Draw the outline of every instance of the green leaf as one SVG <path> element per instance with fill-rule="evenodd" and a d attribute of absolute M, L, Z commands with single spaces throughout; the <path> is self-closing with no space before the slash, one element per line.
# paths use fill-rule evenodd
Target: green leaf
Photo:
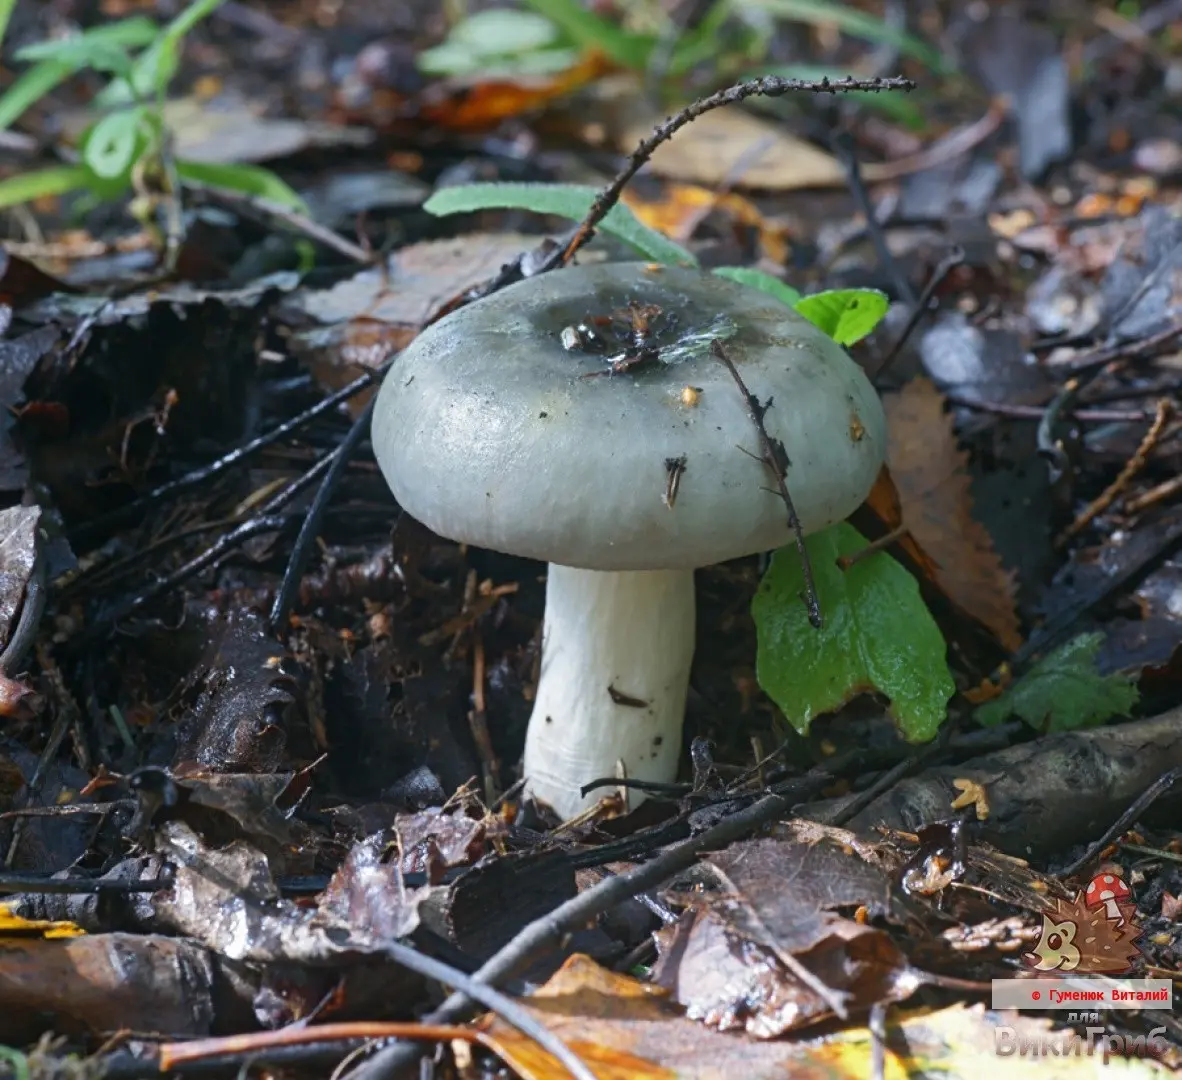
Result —
<path fill-rule="evenodd" d="M 878 18 L 837 0 L 744 0 L 752 6 L 763 9 L 781 18 L 816 26 L 825 25 L 834 26 L 848 35 L 878 44 L 890 45 L 920 61 L 937 72 L 948 73 L 954 68 L 941 53 L 913 35 L 892 27 Z"/>
<path fill-rule="evenodd" d="M 295 191 L 273 172 L 262 167 L 239 163 L 212 163 L 178 159 L 176 163 L 177 173 L 182 180 L 208 187 L 232 190 L 292 208 L 305 215 L 309 212 L 306 203 Z"/>
<path fill-rule="evenodd" d="M 180 45 L 184 37 L 200 21 L 222 4 L 226 0 L 194 0 L 181 9 L 179 14 L 157 33 L 149 46 L 137 57 L 132 70 L 126 78 L 114 80 L 94 99 L 97 105 L 109 107 L 125 104 L 154 95 L 162 98 L 178 66 Z"/>
<path fill-rule="evenodd" d="M 635 70 L 642 70 L 646 67 L 656 39 L 651 35 L 636 34 L 625 30 L 590 11 L 577 0 L 524 0 L 528 6 L 551 21 L 574 43 L 584 49 L 596 48 L 620 65 Z"/>
<path fill-rule="evenodd" d="M 825 626 L 817 631 L 809 623 L 803 600 L 804 584 L 800 557 L 793 546 L 777 550 L 751 606 L 757 633 L 756 678 L 796 730 L 806 735 L 814 716 L 836 709 L 860 693 L 876 691 L 890 698 L 890 711 L 908 741 L 932 739 L 946 716 L 946 706 L 955 689 L 945 658 L 946 648 L 941 632 L 924 604 L 915 579 L 887 553 L 868 555 L 843 571 L 835 562 L 839 556 L 856 554 L 867 542 L 849 523 L 840 523 L 805 539 Z"/>
<path fill-rule="evenodd" d="M 114 47 L 124 51 L 134 48 L 141 48 L 151 43 L 159 32 L 159 28 L 150 20 L 140 15 L 63 38 L 34 43 L 23 47 L 16 52 L 15 58 L 22 61 L 49 61 L 65 63 L 76 70 L 95 65 L 96 60 L 101 61 L 110 54 L 109 50 Z"/>
<path fill-rule="evenodd" d="M 136 158 L 139 145 L 140 127 L 144 112 L 142 108 L 120 110 L 107 114 L 95 123 L 84 138 L 82 152 L 83 160 L 89 170 L 102 180 L 112 180 L 127 174 Z"/>
<path fill-rule="evenodd" d="M 86 189 L 89 185 L 90 175 L 83 165 L 68 165 L 27 172 L 0 180 L 0 209 L 31 201 L 38 198 L 65 194 L 77 190 Z"/>
<path fill-rule="evenodd" d="M 1127 716 L 1139 698 L 1134 680 L 1119 674 L 1103 676 L 1096 671 L 1095 659 L 1105 637 L 1100 632 L 1081 635 L 1056 649 L 1041 660 L 1021 679 L 996 699 L 980 706 L 974 716 L 984 726 L 996 726 L 1014 714 L 1039 732 L 1065 731 L 1098 725 L 1115 716 Z"/>
<path fill-rule="evenodd" d="M 739 267 L 720 267 L 713 270 L 714 274 L 745 286 L 757 289 L 766 293 L 790 307 L 795 307 L 801 298 L 801 294 L 795 289 L 773 276 L 753 268 Z"/>
<path fill-rule="evenodd" d="M 843 346 L 853 344 L 871 332 L 883 318 L 890 305 L 886 295 L 876 290 L 853 289 L 825 291 L 803 297 L 795 306 L 797 311 Z"/>
<path fill-rule="evenodd" d="M 88 65 L 90 55 L 102 55 L 111 60 L 110 47 L 127 48 L 138 47 L 154 37 L 158 30 L 151 21 L 138 16 L 93 29 L 59 42 L 38 43 L 21 50 L 17 58 L 62 57 L 66 59 L 43 58 L 17 79 L 0 98 L 0 131 L 5 130 L 31 106 L 72 75 Z"/>
<path fill-rule="evenodd" d="M 480 183 L 441 188 L 424 203 L 424 209 L 437 216 L 491 209 L 516 209 L 563 217 L 576 221 L 585 218 L 599 190 L 586 185 L 531 183 Z M 629 208 L 617 203 L 600 224 L 599 229 L 627 244 L 644 257 L 661 263 L 697 265 L 697 260 L 690 252 L 639 221 Z"/>

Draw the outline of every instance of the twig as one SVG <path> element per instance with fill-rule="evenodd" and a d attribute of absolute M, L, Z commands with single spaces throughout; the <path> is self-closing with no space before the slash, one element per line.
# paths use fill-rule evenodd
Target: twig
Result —
<path fill-rule="evenodd" d="M 281 584 L 273 603 L 269 619 L 271 631 L 278 633 L 285 625 L 326 509 L 357 447 L 368 430 L 377 398 L 375 394 L 354 422 L 348 433 L 328 459 L 329 465 L 323 480 L 307 513 L 289 558 Z"/>
<path fill-rule="evenodd" d="M 653 860 L 627 872 L 606 879 L 563 904 L 549 914 L 530 923 L 472 976 L 474 982 L 496 985 L 514 976 L 537 958 L 558 946 L 571 930 L 584 926 L 591 920 L 637 894 L 653 888 L 693 865 L 702 852 L 718 849 L 792 810 L 790 800 L 772 793 L 697 836 L 672 847 Z M 353 1080 L 387 1080 L 415 1059 L 416 1048 L 396 1045 L 382 1050 L 351 1074 Z M 471 1002 L 462 994 L 454 994 L 424 1019 L 425 1023 L 452 1023 L 470 1014 Z"/>
<path fill-rule="evenodd" d="M 870 1080 L 884 1080 L 885 1074 L 886 1032 L 887 1006 L 884 1002 L 876 1002 L 871 1008 L 868 1023 L 868 1027 L 872 1040 L 872 1049 L 870 1071 Z"/>
<path fill-rule="evenodd" d="M 456 989 L 468 998 L 484 1006 L 532 1040 L 555 1058 L 578 1080 L 597 1080 L 595 1075 L 565 1043 L 518 1003 L 500 992 L 487 982 L 466 974 L 449 965 L 398 942 L 388 942 L 384 948 L 386 954 L 398 964 L 416 973 Z"/>
<path fill-rule="evenodd" d="M 1041 420 L 1046 410 L 1046 406 L 1012 404 L 988 401 L 954 393 L 945 393 L 945 398 L 951 404 L 973 410 L 1015 419 Z M 1071 410 L 1071 415 L 1080 422 L 1103 423 L 1135 422 L 1149 419 L 1154 415 L 1144 410 L 1082 409 Z"/>
<path fill-rule="evenodd" d="M 279 1030 L 253 1032 L 237 1035 L 164 1043 L 158 1049 L 159 1072 L 168 1072 L 214 1058 L 259 1057 L 263 1051 L 310 1044 L 398 1038 L 414 1040 L 442 1042 L 454 1040 L 481 1042 L 481 1034 L 472 1028 L 450 1025 L 423 1025 L 412 1022 L 337 1022 L 306 1026 L 289 1025 Z"/>
<path fill-rule="evenodd" d="M 894 180 L 928 169 L 949 163 L 966 154 L 998 130 L 1008 114 L 1008 109 L 1003 100 L 994 100 L 982 117 L 970 124 L 949 134 L 914 154 L 888 161 L 868 165 L 865 170 L 866 179 L 872 183 Z"/>
<path fill-rule="evenodd" d="M 1099 369 L 1114 361 L 1139 357 L 1152 352 L 1169 343 L 1182 334 L 1182 322 L 1140 341 L 1122 343 L 1118 345 L 1099 347 L 1088 351 L 1074 358 L 1060 368 L 1067 374 L 1075 375 Z"/>
<path fill-rule="evenodd" d="M 220 475 L 262 449 L 290 434 L 381 380 L 394 360 L 390 359 L 378 367 L 366 372 L 347 385 L 301 413 L 264 434 L 229 452 L 210 464 L 191 471 L 183 476 L 163 484 L 130 503 L 81 526 L 70 538 L 73 542 L 91 535 L 114 524 L 164 498 L 184 492 Z"/>
<path fill-rule="evenodd" d="M 913 287 L 891 252 L 877 215 L 874 204 L 865 183 L 852 138 L 848 131 L 838 131 L 831 140 L 832 148 L 844 167 L 848 187 L 856 207 L 865 219 L 867 231 L 875 250 L 880 267 L 892 280 L 899 298 L 911 305 L 917 303 Z"/>
<path fill-rule="evenodd" d="M 1138 820 L 1152 804 L 1163 796 L 1182 779 L 1182 768 L 1174 768 L 1164 773 L 1126 809 L 1113 824 L 1078 858 L 1061 871 L 1060 877 L 1069 878 L 1094 861 L 1107 846 L 1120 836 Z"/>
<path fill-rule="evenodd" d="M 1126 502 L 1125 509 L 1129 514 L 1135 514 L 1167 500 L 1182 491 L 1182 473 L 1158 485 L 1136 498 Z"/>
<path fill-rule="evenodd" d="M 787 512 L 789 526 L 793 533 L 800 556 L 805 589 L 805 602 L 810 624 L 818 630 L 822 627 L 823 621 L 815 586 L 811 564 L 805 545 L 803 530 L 786 483 L 786 473 L 789 463 L 782 443 L 769 437 L 763 418 L 772 401 L 762 404 L 751 394 L 734 364 L 726 354 L 720 342 L 716 338 L 712 343 L 712 351 L 732 375 L 747 405 L 748 412 L 760 438 L 762 460 L 773 475 Z"/>
<path fill-rule="evenodd" d="M 1158 401 L 1154 421 L 1132 458 L 1128 461 L 1116 479 L 1091 503 L 1084 509 L 1056 540 L 1056 546 L 1063 547 L 1097 517 L 1112 505 L 1133 479 L 1147 465 L 1148 457 L 1159 440 L 1173 409 L 1169 399 L 1163 398 Z"/>
<path fill-rule="evenodd" d="M 859 90 L 876 92 L 915 89 L 915 82 L 904 78 L 892 78 L 821 80 L 792 79 L 773 76 L 765 76 L 758 79 L 739 83 L 691 103 L 656 127 L 650 135 L 641 141 L 617 176 L 598 194 L 591 207 L 565 248 L 556 251 L 545 261 L 544 268 L 548 270 L 568 263 L 590 239 L 596 227 L 617 203 L 624 188 L 649 159 L 658 146 L 667 141 L 680 129 L 708 111 L 756 96 L 776 97 L 794 91 L 833 93 Z"/>
<path fill-rule="evenodd" d="M 268 224 L 279 224 L 353 261 L 367 266 L 373 263 L 374 257 L 372 253 L 289 207 L 255 196 L 236 193 L 222 188 L 214 188 L 189 180 L 183 180 L 183 186 L 192 193 L 198 194 L 207 202 L 228 204 L 240 212 Z"/>
<path fill-rule="evenodd" d="M 964 250 L 958 245 L 954 245 L 944 256 L 933 270 L 931 275 L 912 311 L 907 323 L 889 352 L 874 374 L 876 384 L 899 356 L 904 346 L 927 311 L 935 292 L 945 280 L 950 272 L 964 260 Z"/>
<path fill-rule="evenodd" d="M 901 525 L 886 534 L 867 544 L 852 555 L 840 556 L 836 561 L 839 568 L 845 571 L 871 555 L 883 550 L 909 534 L 909 529 L 905 525 Z"/>

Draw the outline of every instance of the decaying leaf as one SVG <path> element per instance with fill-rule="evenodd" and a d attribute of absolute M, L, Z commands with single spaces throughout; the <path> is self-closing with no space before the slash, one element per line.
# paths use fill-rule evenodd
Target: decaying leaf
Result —
<path fill-rule="evenodd" d="M 919 983 L 888 934 L 840 915 L 837 910 L 864 908 L 884 914 L 895 910 L 894 890 L 885 870 L 838 840 L 839 830 L 828 836 L 807 828 L 795 838 L 746 841 L 706 860 L 722 891 L 702 894 L 680 922 L 657 935 L 661 957 L 653 979 L 669 989 L 690 1015 L 722 1030 L 741 1029 L 759 1038 L 770 1038 L 814 1022 L 832 1013 L 831 1005 L 815 988 L 799 981 L 788 958 L 801 965 L 850 1008 L 861 1008 L 877 1002 L 903 1000 Z"/>
<path fill-rule="evenodd" d="M 189 679 L 182 701 L 185 710 L 178 724 L 177 765 L 195 762 L 201 769 L 219 772 L 270 772 L 279 766 L 286 743 L 288 720 L 298 698 L 298 683 L 291 673 L 297 666 L 267 631 L 261 615 L 243 608 L 209 622 L 207 650 Z"/>
<path fill-rule="evenodd" d="M 944 399 L 932 382 L 924 378 L 915 378 L 896 393 L 883 395 L 888 421 L 888 464 L 901 501 L 903 521 L 915 541 L 937 564 L 937 583 L 955 603 L 986 625 L 1008 651 L 1022 644 L 1015 607 L 1015 575 L 1003 567 L 987 531 L 973 516 L 966 454 L 956 443 L 950 416 L 944 412 Z"/>
<path fill-rule="evenodd" d="M 725 184 L 739 188 L 784 191 L 803 188 L 836 186 L 845 183 L 842 167 L 831 155 L 792 135 L 781 123 L 755 116 L 736 105 L 707 112 L 669 141 L 657 148 L 650 161 L 651 170 L 658 176 L 712 188 Z M 620 150 L 629 152 L 652 131 L 655 122 L 652 116 L 643 116 L 626 126 L 617 141 Z"/>
<path fill-rule="evenodd" d="M 0 653 L 9 644 L 23 606 L 26 592 L 33 575 L 38 553 L 37 532 L 42 510 L 36 506 L 15 506 L 0 511 Z"/>

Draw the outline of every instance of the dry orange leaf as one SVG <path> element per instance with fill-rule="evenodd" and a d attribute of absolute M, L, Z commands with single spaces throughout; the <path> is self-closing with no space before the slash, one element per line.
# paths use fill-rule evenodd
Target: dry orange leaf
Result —
<path fill-rule="evenodd" d="M 1005 569 L 984 526 L 973 518 L 969 476 L 965 467 L 968 455 L 957 446 L 950 416 L 944 412 L 944 398 L 930 380 L 918 378 L 906 384 L 900 392 L 883 396 L 888 422 L 888 464 L 898 492 L 904 522 L 915 542 L 936 562 L 935 582 L 952 601 L 987 626 L 1007 650 L 1016 650 L 1022 643 L 1015 606 L 1015 576 Z"/>
<path fill-rule="evenodd" d="M 431 88 L 419 104 L 418 115 L 421 120 L 454 131 L 476 131 L 492 128 L 504 120 L 537 109 L 555 99 L 566 95 L 611 70 L 612 64 L 599 52 L 591 51 L 569 70 L 553 77 L 522 77 L 514 79 L 499 78 L 469 83 L 447 82 Z"/>
<path fill-rule="evenodd" d="M 669 183 L 660 197 L 649 202 L 626 190 L 621 199 L 643 223 L 682 243 L 687 242 L 702 219 L 714 209 L 722 211 L 739 224 L 758 231 L 761 257 L 777 265 L 786 264 L 789 255 L 788 230 L 784 225 L 768 220 L 748 198 L 731 193 L 722 194 L 694 184 Z"/>

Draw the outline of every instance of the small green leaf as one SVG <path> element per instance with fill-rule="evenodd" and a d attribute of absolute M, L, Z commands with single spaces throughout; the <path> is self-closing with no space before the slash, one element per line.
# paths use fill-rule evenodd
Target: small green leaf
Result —
<path fill-rule="evenodd" d="M 860 340 L 872 331 L 883 318 L 889 307 L 889 301 L 885 294 L 875 290 L 854 289 L 825 291 L 803 297 L 795 306 L 798 311 L 841 345 L 847 346 Z"/>
<path fill-rule="evenodd" d="M 856 554 L 867 542 L 849 523 L 840 523 L 805 539 L 825 626 L 817 631 L 809 623 L 803 600 L 804 584 L 800 558 L 795 548 L 785 547 L 776 552 L 751 606 L 757 633 L 757 680 L 796 730 L 806 735 L 814 716 L 836 709 L 860 693 L 877 691 L 890 699 L 890 712 L 909 741 L 932 739 L 946 716 L 946 706 L 955 689 L 945 658 L 946 648 L 941 632 L 924 604 L 915 579 L 890 556 L 879 551 L 842 570 L 836 562 L 839 556 Z"/>
<path fill-rule="evenodd" d="M 60 195 L 87 188 L 89 184 L 89 173 L 82 164 L 48 168 L 24 173 L 0 180 L 0 209 L 28 202 L 41 197 Z"/>
<path fill-rule="evenodd" d="M 577 222 L 586 216 L 599 190 L 585 185 L 531 183 L 481 183 L 441 188 L 424 203 L 424 210 L 437 216 L 491 209 L 516 209 L 563 217 Z M 697 265 L 697 260 L 690 252 L 639 221 L 629 208 L 617 203 L 600 224 L 599 229 L 627 244 L 643 256 L 661 263 Z"/>
<path fill-rule="evenodd" d="M 720 267 L 713 270 L 714 274 L 745 286 L 757 289 L 766 293 L 790 307 L 795 307 L 802 295 L 795 289 L 773 276 L 753 268 L 739 267 Z"/>
<path fill-rule="evenodd" d="M 1104 639 L 1100 632 L 1081 635 L 1056 649 L 1041 660 L 1021 679 L 996 699 L 979 707 L 974 716 L 984 726 L 996 726 L 1014 714 L 1039 732 L 1063 731 L 1095 726 L 1115 716 L 1127 716 L 1140 697 L 1134 681 L 1120 674 L 1102 676 L 1096 671 L 1095 659 Z"/>
<path fill-rule="evenodd" d="M 239 163 L 224 163 L 198 162 L 179 158 L 176 163 L 177 173 L 182 180 L 212 188 L 221 188 L 236 191 L 292 208 L 305 215 L 309 212 L 306 203 L 293 189 L 274 173 L 263 167 Z"/>
<path fill-rule="evenodd" d="M 528 6 L 551 21 L 574 43 L 584 49 L 596 48 L 621 66 L 635 70 L 643 70 L 647 65 L 656 40 L 654 36 L 632 33 L 590 11 L 577 0 L 524 0 Z"/>
<path fill-rule="evenodd" d="M 136 158 L 141 124 L 144 110 L 140 108 L 115 111 L 103 117 L 94 124 L 84 138 L 82 152 L 83 160 L 88 168 L 101 180 L 113 180 L 128 173 Z"/>

